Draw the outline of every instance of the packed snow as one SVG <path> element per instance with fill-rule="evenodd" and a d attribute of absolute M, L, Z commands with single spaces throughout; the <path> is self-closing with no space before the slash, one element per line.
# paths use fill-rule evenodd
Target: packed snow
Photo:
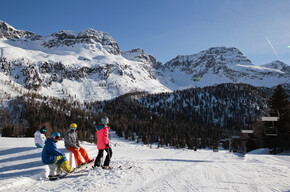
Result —
<path fill-rule="evenodd" d="M 169 192 L 176 191 L 184 192 L 189 191 L 244 191 L 261 191 L 265 192 L 276 191 L 290 191 L 290 158 L 289 154 L 277 155 L 269 155 L 265 149 L 261 149 L 247 154 L 243 157 L 241 155 L 222 150 L 218 152 L 213 152 L 205 149 L 196 151 L 190 150 L 170 148 L 157 148 L 157 146 L 149 146 L 125 140 L 116 136 L 111 132 L 111 141 L 113 153 L 111 164 L 115 169 L 109 170 L 97 169 L 70 175 L 64 178 L 54 181 L 48 181 L 48 167 L 42 163 L 40 155 L 42 150 L 35 147 L 33 138 L 10 138 L 0 137 L 0 191 L 70 191 L 87 191 L 110 192 L 122 191 L 122 192 L 163 191 Z M 90 143 L 84 142 L 80 145 L 85 148 L 91 158 L 95 158 L 98 152 L 96 145 Z M 59 149 L 68 155 L 68 151 L 64 147 L 63 140 L 57 144 Z M 120 165 L 124 169 L 117 169 Z"/>

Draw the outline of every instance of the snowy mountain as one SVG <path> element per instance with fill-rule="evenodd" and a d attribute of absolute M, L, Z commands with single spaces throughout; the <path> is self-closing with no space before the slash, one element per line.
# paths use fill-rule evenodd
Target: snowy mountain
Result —
<path fill-rule="evenodd" d="M 275 61 L 274 61 L 270 63 L 262 65 L 260 66 L 273 69 L 281 70 L 280 71 L 284 72 L 289 75 L 290 73 L 290 66 L 281 61 L 277 60 Z"/>
<path fill-rule="evenodd" d="M 44 37 L 34 33 L 17 29 L 0 20 L 0 74 L 9 85 L 0 82 L 0 86 L 18 86 L 25 92 L 33 90 L 45 96 L 54 96 L 60 98 L 72 98 L 83 102 L 110 99 L 131 92 L 142 91 L 153 93 L 169 92 L 186 88 L 210 86 L 223 83 L 245 83 L 257 86 L 271 87 L 286 81 L 289 76 L 289 66 L 279 61 L 262 66 L 256 66 L 236 48 L 214 47 L 193 55 L 178 56 L 163 65 L 141 48 L 122 52 L 117 43 L 108 33 L 89 29 L 80 32 L 68 31 L 60 31 Z M 15 95 L 15 93 L 8 94 Z"/>
<path fill-rule="evenodd" d="M 159 191 L 169 192 L 173 191 L 180 192 L 189 192 L 196 191 L 205 192 L 228 191 L 244 192 L 245 191 L 289 191 L 290 168 L 289 166 L 290 158 L 289 154 L 271 155 L 267 154 L 268 149 L 260 149 L 252 152 L 242 157 L 236 153 L 231 153 L 221 149 L 217 152 L 212 152 L 212 150 L 189 150 L 170 148 L 158 148 L 153 145 L 151 147 L 131 141 L 125 141 L 124 139 L 116 137 L 114 133 L 111 133 L 113 138 L 109 141 L 112 145 L 113 155 L 110 165 L 115 168 L 111 170 L 96 169 L 70 175 L 57 181 L 49 181 L 47 177 L 49 173 L 48 166 L 43 164 L 41 160 L 41 149 L 35 147 L 33 138 L 14 138 L 2 137 L 0 140 L 0 191 L 20 192 L 25 191 L 87 191 L 114 192 L 119 191 L 126 192 Z M 91 158 L 96 158 L 98 151 L 96 145 L 88 142 L 82 142 L 81 146 L 85 148 Z M 62 140 L 57 143 L 58 148 L 69 158 L 69 154 L 64 145 L 64 141 Z M 120 165 L 123 169 L 117 169 Z M 132 169 L 128 169 L 131 165 Z"/>
<path fill-rule="evenodd" d="M 158 77 L 162 83 L 171 89 L 182 89 L 192 87 L 202 87 L 225 83 L 246 83 L 255 86 L 259 86 L 272 87 L 285 82 L 289 77 L 290 72 L 289 71 L 290 66 L 278 61 L 262 66 L 254 65 L 241 51 L 236 48 L 218 47 L 214 47 L 193 55 L 186 55 L 184 56 L 180 55 L 168 62 L 159 70 Z"/>
<path fill-rule="evenodd" d="M 43 38 L 43 43 L 41 44 L 45 47 L 50 48 L 69 47 L 73 47 L 76 45 L 81 44 L 94 45 L 101 50 L 104 49 L 109 53 L 114 55 L 118 55 L 120 54 L 120 50 L 118 45 L 115 41 L 108 33 L 97 31 L 93 29 L 88 29 L 78 33 L 71 31 L 61 31 L 54 33 L 49 36 L 45 38 Z"/>
<path fill-rule="evenodd" d="M 146 62 L 152 66 L 152 67 L 157 68 L 161 66 L 161 63 L 156 61 L 156 60 L 153 56 L 146 53 L 143 49 L 137 48 L 138 49 L 129 50 L 131 51 L 122 52 L 122 56 L 129 60 L 137 61 Z"/>
<path fill-rule="evenodd" d="M 97 31 L 93 29 L 88 29 L 78 33 L 71 31 L 62 31 L 54 33 L 47 37 L 43 37 L 29 32 L 17 30 L 12 27 L 5 22 L 1 22 L 0 55 L 0 73 L 8 77 L 12 81 L 25 88 L 34 90 L 43 95 L 60 97 L 61 98 L 69 96 L 81 101 L 91 101 L 109 99 L 129 92 L 138 91 L 146 91 L 152 93 L 170 91 L 167 87 L 163 86 L 156 78 L 152 63 L 156 59 L 150 56 L 150 60 L 130 60 L 122 56 L 118 45 L 112 37 L 108 33 Z M 135 53 L 126 52 L 126 57 L 133 58 L 129 55 Z"/>
<path fill-rule="evenodd" d="M 1 38 L 10 39 L 17 39 L 21 38 L 36 39 L 40 38 L 40 36 L 34 33 L 28 31 L 20 30 L 15 29 L 15 28 L 8 24 L 0 20 L 0 40 Z"/>

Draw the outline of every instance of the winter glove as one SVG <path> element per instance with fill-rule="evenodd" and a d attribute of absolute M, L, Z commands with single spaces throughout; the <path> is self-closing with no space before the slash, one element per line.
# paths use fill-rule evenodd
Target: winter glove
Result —
<path fill-rule="evenodd" d="M 110 147 L 109 144 L 104 145 L 107 147 L 105 148 L 109 148 Z"/>

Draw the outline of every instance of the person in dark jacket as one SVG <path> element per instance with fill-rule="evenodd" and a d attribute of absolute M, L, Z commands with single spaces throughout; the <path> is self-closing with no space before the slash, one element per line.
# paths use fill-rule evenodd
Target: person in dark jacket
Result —
<path fill-rule="evenodd" d="M 52 138 L 47 138 L 44 147 L 42 151 L 42 161 L 43 163 L 48 165 L 50 170 L 49 175 L 49 177 L 51 177 L 56 175 L 60 175 L 62 171 L 61 169 L 69 173 L 73 171 L 70 166 L 68 161 L 64 153 L 60 152 L 57 148 L 56 143 L 57 142 L 60 140 L 60 133 L 56 132 L 52 134 Z"/>
<path fill-rule="evenodd" d="M 67 149 L 73 153 L 78 167 L 84 164 L 81 157 L 82 156 L 87 164 L 88 163 L 94 161 L 90 159 L 86 151 L 83 147 L 80 146 L 78 138 L 77 131 L 76 133 L 77 126 L 74 122 L 70 125 L 70 129 L 66 132 L 65 137 L 65 145 L 66 149 Z"/>
<path fill-rule="evenodd" d="M 109 128 L 109 125 L 108 127 L 109 119 L 108 117 L 103 117 L 101 120 L 102 125 L 100 125 L 96 126 L 97 145 L 97 147 L 99 151 L 94 164 L 94 168 L 96 167 L 100 167 L 101 165 L 101 159 L 103 156 L 104 151 L 108 152 L 104 163 L 102 166 L 103 169 L 113 169 L 111 168 L 113 167 L 109 166 L 112 155 L 112 150 L 109 141 L 109 136 L 108 138 L 110 126 Z"/>

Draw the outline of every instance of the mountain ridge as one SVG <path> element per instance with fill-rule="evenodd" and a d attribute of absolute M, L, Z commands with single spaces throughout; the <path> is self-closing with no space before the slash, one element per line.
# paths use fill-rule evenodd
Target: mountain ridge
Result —
<path fill-rule="evenodd" d="M 66 97 L 71 96 L 80 101 L 92 101 L 110 99 L 129 92 L 142 91 L 152 93 L 169 92 L 194 87 L 201 87 L 226 83 L 247 83 L 256 86 L 262 86 L 271 87 L 286 81 L 290 66 L 282 62 L 270 65 L 256 66 L 238 49 L 233 47 L 213 47 L 195 54 L 186 56 L 180 55 L 162 65 L 157 59 L 140 48 L 122 52 L 117 43 L 108 33 L 92 29 L 88 29 L 78 32 L 63 30 L 44 37 L 31 32 L 19 30 L 4 22 L 0 21 L 0 51 L 0 72 L 14 82 L 26 89 L 32 89 L 46 96 Z"/>
<path fill-rule="evenodd" d="M 180 55 L 169 61 L 161 68 L 159 77 L 162 83 L 172 89 L 179 89 L 178 86 L 182 88 L 197 87 L 201 87 L 224 83 L 247 83 L 256 86 L 262 86 L 271 87 L 284 82 L 289 78 L 289 70 L 286 64 L 279 61 L 279 69 L 273 65 L 260 66 L 254 65 L 239 49 L 232 47 L 213 47 L 195 54 L 189 55 Z M 183 75 L 182 79 L 178 78 Z"/>
<path fill-rule="evenodd" d="M 18 30 L 13 27 L 7 23 L 3 21 L 0 20 L 0 39 L 2 38 L 11 39 L 15 39 L 26 38 L 34 40 L 40 38 L 41 36 L 36 34 L 32 32 L 22 30 Z"/>

